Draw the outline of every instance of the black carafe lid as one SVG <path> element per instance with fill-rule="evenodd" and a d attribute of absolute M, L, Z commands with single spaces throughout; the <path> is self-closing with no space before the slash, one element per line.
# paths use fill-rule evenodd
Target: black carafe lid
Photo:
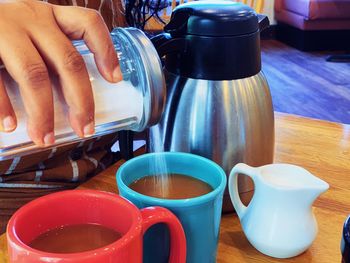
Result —
<path fill-rule="evenodd" d="M 164 28 L 165 33 L 154 38 L 153 42 L 161 56 L 165 55 L 165 67 L 168 71 L 181 76 L 190 78 L 212 80 L 229 80 L 245 78 L 257 74 L 261 69 L 260 40 L 260 31 L 269 25 L 267 17 L 262 15 L 258 15 L 253 9 L 244 4 L 230 1 L 194 1 L 179 6 L 173 11 L 170 22 Z"/>
<path fill-rule="evenodd" d="M 174 36 L 188 35 L 207 36 L 236 36 L 254 33 L 259 29 L 258 17 L 254 10 L 248 6 L 236 2 L 228 1 L 199 1 L 181 5 L 174 10 L 170 22 L 165 26 L 164 31 L 169 33 Z"/>

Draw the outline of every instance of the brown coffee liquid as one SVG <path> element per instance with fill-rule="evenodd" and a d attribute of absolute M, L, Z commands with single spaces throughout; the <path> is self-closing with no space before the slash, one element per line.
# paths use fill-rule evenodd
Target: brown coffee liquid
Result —
<path fill-rule="evenodd" d="M 40 235 L 36 238 L 29 244 L 32 248 L 37 249 L 41 251 L 52 253 L 75 253 L 87 251 L 99 248 L 105 246 L 114 242 L 119 239 L 122 235 L 114 230 L 97 224 L 80 224 L 76 225 L 72 225 L 64 226 L 50 230 Z"/>
<path fill-rule="evenodd" d="M 135 191 L 144 195 L 149 196 L 166 199 L 183 199 L 197 197 L 208 193 L 212 191 L 212 187 L 208 184 L 202 181 L 187 175 L 179 174 L 168 174 L 164 175 L 158 175 L 146 176 L 135 181 L 128 186 Z"/>

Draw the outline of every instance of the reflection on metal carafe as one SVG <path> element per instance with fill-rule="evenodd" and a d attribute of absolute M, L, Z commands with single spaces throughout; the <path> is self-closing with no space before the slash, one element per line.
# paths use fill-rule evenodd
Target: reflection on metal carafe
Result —
<path fill-rule="evenodd" d="M 179 151 L 195 153 L 213 160 L 224 168 L 227 175 L 236 163 L 243 162 L 255 166 L 271 163 L 273 159 L 274 143 L 274 118 L 270 93 L 264 75 L 260 73 L 252 77 L 231 81 L 211 81 L 187 78 L 165 72 L 167 81 L 167 104 L 160 123 L 150 129 L 150 142 L 162 141 L 166 151 Z M 240 177 L 240 192 L 248 201 L 253 189 L 253 183 L 246 177 Z M 232 209 L 228 195 L 225 196 L 223 211 L 228 211 Z M 150 143 L 150 151 L 155 151 L 154 145 Z"/>

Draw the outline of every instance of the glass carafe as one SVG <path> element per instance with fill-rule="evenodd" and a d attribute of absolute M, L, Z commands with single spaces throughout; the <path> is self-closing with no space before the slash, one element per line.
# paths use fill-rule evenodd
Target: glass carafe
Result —
<path fill-rule="evenodd" d="M 121 130 L 141 131 L 157 123 L 162 113 L 165 97 L 165 84 L 160 59 L 150 40 L 140 30 L 133 28 L 115 28 L 111 34 L 115 49 L 117 53 L 123 77 L 123 81 L 116 83 L 110 83 L 101 76 L 96 66 L 93 55 L 83 41 L 75 41 L 74 45 L 84 59 L 89 75 L 93 90 L 95 105 L 95 136 L 101 136 Z M 17 118 L 17 129 L 11 133 L 0 133 L 0 160 L 19 155 L 24 155 L 42 150 L 30 140 L 26 130 L 26 115 L 18 87 L 6 71 L 5 67 L 0 65 L 0 69 L 5 81 L 5 85 Z M 76 135 L 71 128 L 66 114 L 67 108 L 56 78 L 51 77 L 54 95 L 55 125 L 55 134 L 56 142 L 54 147 L 83 140 Z"/>

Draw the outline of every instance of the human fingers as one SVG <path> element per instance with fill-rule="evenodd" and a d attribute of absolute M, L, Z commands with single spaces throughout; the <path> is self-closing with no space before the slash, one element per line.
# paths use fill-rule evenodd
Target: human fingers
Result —
<path fill-rule="evenodd" d="M 53 13 L 58 24 L 63 33 L 67 35 L 71 39 L 83 39 L 95 57 L 96 64 L 100 72 L 107 81 L 114 82 L 121 81 L 122 77 L 117 56 L 107 27 L 99 13 L 95 10 L 77 7 L 53 6 Z"/>
<path fill-rule="evenodd" d="M 49 24 L 45 28 L 37 27 L 31 28 L 30 34 L 33 42 L 43 58 L 50 68 L 57 74 L 64 97 L 69 109 L 69 119 L 72 127 L 78 136 L 85 137 L 92 135 L 94 132 L 94 99 L 88 73 L 85 66 L 84 60 L 71 43 L 54 22 Z"/>
<path fill-rule="evenodd" d="M 40 146 L 46 146 L 54 143 L 54 122 L 52 90 L 47 69 L 45 64 L 29 37 L 19 29 L 8 32 L 3 28 L 0 31 L 1 36 L 6 36 L 6 41 L 0 41 L 0 56 L 8 72 L 19 85 L 22 98 L 27 115 L 27 127 L 28 133 L 34 143 Z"/>
<path fill-rule="evenodd" d="M 0 106 L 1 104 L 0 111 L 0 131 L 5 132 L 11 132 L 16 129 L 17 124 L 16 117 L 12 106 L 5 87 L 3 80 L 2 74 L 2 70 L 0 68 Z"/>

